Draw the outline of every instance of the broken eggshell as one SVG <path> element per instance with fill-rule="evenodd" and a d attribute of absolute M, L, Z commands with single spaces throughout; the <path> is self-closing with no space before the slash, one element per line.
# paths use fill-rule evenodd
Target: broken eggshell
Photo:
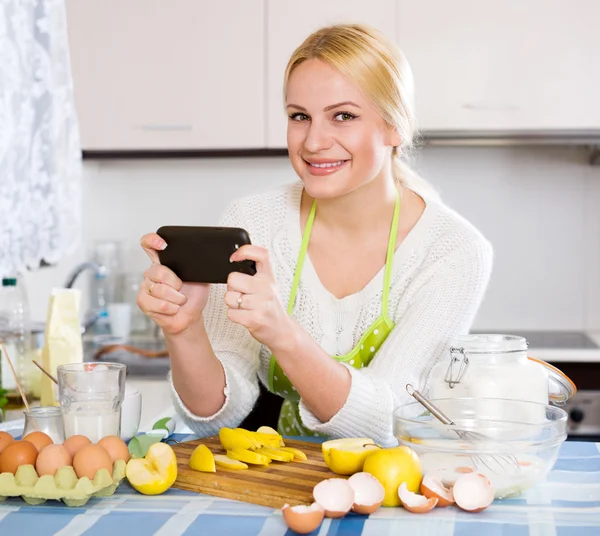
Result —
<path fill-rule="evenodd" d="M 428 498 L 422 495 L 417 494 L 408 490 L 405 482 L 402 482 L 398 489 L 398 495 L 402 503 L 402 506 L 407 510 L 413 513 L 426 513 L 432 510 L 438 503 L 438 498 Z"/>
<path fill-rule="evenodd" d="M 471 512 L 480 512 L 489 506 L 494 501 L 494 487 L 486 476 L 479 473 L 467 473 L 459 477 L 456 481 L 453 487 L 453 493 L 455 502 L 461 509 Z"/>
<path fill-rule="evenodd" d="M 382 503 L 385 495 L 385 490 L 379 480 L 369 473 L 363 472 L 359 472 L 350 477 L 347 482 L 354 491 L 354 502 L 352 506 L 352 511 L 361 514 L 369 515 L 378 510 Z"/>
<path fill-rule="evenodd" d="M 426 474 L 425 475 L 420 486 L 420 493 L 427 498 L 437 498 L 438 500 L 437 507 L 443 507 L 448 506 L 455 503 L 452 488 L 445 486 L 439 473 L 435 472 L 431 472 Z"/>
<path fill-rule="evenodd" d="M 313 495 L 314 499 L 325 511 L 325 517 L 334 518 L 342 517 L 349 512 L 354 503 L 354 491 L 347 480 L 339 478 L 331 478 L 322 481 L 315 486 L 313 490 Z"/>
<path fill-rule="evenodd" d="M 325 512 L 322 506 L 315 502 L 311 506 L 302 505 L 292 506 L 285 504 L 282 508 L 282 514 L 285 522 L 290 530 L 300 534 L 307 534 L 317 529 L 321 524 L 324 518 Z"/>

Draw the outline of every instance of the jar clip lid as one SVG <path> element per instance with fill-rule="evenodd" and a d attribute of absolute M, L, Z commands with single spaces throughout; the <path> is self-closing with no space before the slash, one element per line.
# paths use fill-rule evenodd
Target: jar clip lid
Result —
<path fill-rule="evenodd" d="M 469 361 L 464 349 L 465 348 L 456 348 L 452 347 L 450 350 L 450 363 L 446 372 L 445 379 L 450 388 L 454 388 L 456 384 L 460 383 L 468 367 Z"/>

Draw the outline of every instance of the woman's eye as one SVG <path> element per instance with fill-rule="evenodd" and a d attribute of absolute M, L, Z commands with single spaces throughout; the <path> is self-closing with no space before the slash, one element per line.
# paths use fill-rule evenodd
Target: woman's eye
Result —
<path fill-rule="evenodd" d="M 303 113 L 297 112 L 289 115 L 290 119 L 294 120 L 295 121 L 305 121 L 309 119 L 307 115 Z"/>
<path fill-rule="evenodd" d="M 356 118 L 356 116 L 348 112 L 338 112 L 333 118 L 337 121 L 343 122 L 351 120 Z"/>

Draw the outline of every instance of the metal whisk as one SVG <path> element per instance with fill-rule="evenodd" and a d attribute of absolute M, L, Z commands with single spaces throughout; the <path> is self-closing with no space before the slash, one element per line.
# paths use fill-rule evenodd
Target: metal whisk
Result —
<path fill-rule="evenodd" d="M 453 428 L 458 426 L 438 408 L 418 391 L 414 389 L 411 384 L 406 384 L 406 391 L 435 416 L 441 423 L 453 427 L 452 430 L 462 440 L 473 443 L 486 442 L 492 442 L 495 440 L 487 436 L 478 432 L 466 431 L 459 428 Z M 513 455 L 509 455 L 495 454 L 491 455 L 469 454 L 475 466 L 480 463 L 494 473 L 499 474 L 506 472 L 507 468 L 521 470 L 517 458 Z"/>

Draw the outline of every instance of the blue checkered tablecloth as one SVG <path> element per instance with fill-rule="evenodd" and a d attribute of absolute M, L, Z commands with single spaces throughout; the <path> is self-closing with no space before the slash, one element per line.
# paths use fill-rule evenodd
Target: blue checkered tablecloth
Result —
<path fill-rule="evenodd" d="M 600 443 L 566 442 L 561 448 L 559 459 L 546 482 L 529 491 L 520 498 L 497 501 L 482 513 L 470 514 L 453 507 L 435 509 L 426 515 L 412 514 L 401 508 L 381 508 L 372 516 L 348 515 L 341 519 L 326 519 L 313 535 L 324 536 L 377 536 L 396 535 L 419 536 L 600 536 Z M 0 504 L 0 536 L 80 536 L 154 535 L 167 536 L 290 536 L 294 534 L 287 529 L 279 510 L 172 489 L 160 496 L 141 496 L 124 482 L 112 497 L 91 499 L 84 508 L 69 508 L 53 500 L 38 506 L 28 506 L 20 499 L 9 499 Z M 193 438 L 175 435 L 181 441 Z"/>

